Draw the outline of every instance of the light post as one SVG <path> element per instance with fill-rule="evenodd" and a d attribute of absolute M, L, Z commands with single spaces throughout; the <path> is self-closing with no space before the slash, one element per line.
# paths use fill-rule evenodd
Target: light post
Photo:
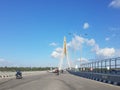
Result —
<path fill-rule="evenodd" d="M 82 63 L 82 45 L 81 43 L 80 54 L 80 69 L 82 69 L 82 65 L 81 67 Z"/>

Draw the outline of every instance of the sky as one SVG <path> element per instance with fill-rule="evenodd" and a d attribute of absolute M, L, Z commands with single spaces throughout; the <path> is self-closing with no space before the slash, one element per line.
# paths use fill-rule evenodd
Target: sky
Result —
<path fill-rule="evenodd" d="M 71 62 L 75 62 L 79 63 L 80 57 L 84 61 L 91 61 L 92 59 L 96 59 L 116 57 L 120 57 L 120 40 L 119 42 L 120 34 L 120 0 L 1 0 L 0 3 L 0 66 L 29 66 L 31 67 L 36 66 L 40 67 L 53 66 L 57 66 L 60 60 L 62 51 L 63 43 L 64 36 L 66 36 L 67 42 L 67 49 L 69 54 L 69 58 Z"/>

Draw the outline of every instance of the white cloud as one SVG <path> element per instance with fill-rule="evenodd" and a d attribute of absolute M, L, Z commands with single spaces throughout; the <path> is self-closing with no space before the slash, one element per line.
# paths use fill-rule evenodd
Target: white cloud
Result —
<path fill-rule="evenodd" d="M 104 47 L 106 48 L 100 48 L 98 44 L 96 44 L 92 47 L 92 51 L 98 56 L 95 56 L 102 59 L 103 58 L 109 58 L 115 56 L 116 50 L 114 48 L 110 48 Z"/>
<path fill-rule="evenodd" d="M 76 50 L 80 50 L 82 48 L 82 44 L 86 41 L 85 40 L 84 38 L 77 35 L 74 35 L 74 38 L 72 38 L 72 42 L 71 40 L 67 45 L 68 47 L 76 51 Z"/>
<path fill-rule="evenodd" d="M 96 43 L 94 39 L 89 39 L 76 35 L 75 34 L 73 39 L 72 37 L 72 39 L 67 45 L 68 47 L 76 51 L 76 50 L 80 50 L 82 48 L 82 44 L 86 44 L 90 46 L 95 46 Z"/>
<path fill-rule="evenodd" d="M 120 8 L 120 0 L 112 0 L 112 2 L 108 5 L 111 7 L 116 8 Z"/>
<path fill-rule="evenodd" d="M 51 55 L 53 58 L 59 58 L 60 56 L 60 54 L 58 52 L 54 51 L 53 51 Z"/>
<path fill-rule="evenodd" d="M 51 46 L 57 46 L 57 43 L 53 42 L 53 43 L 48 44 Z"/>
<path fill-rule="evenodd" d="M 62 55 L 63 49 L 59 47 L 60 48 L 56 48 L 52 53 L 51 56 L 52 58 L 61 59 Z"/>
<path fill-rule="evenodd" d="M 92 47 L 91 48 L 91 53 L 93 53 L 97 56 L 95 57 L 106 58 L 114 57 L 116 54 L 116 56 L 120 56 L 120 51 L 117 51 L 113 48 L 112 47 L 108 48 L 109 47 L 100 48 L 99 46 L 94 39 L 89 39 L 76 35 L 74 35 L 74 36 L 70 42 L 68 43 L 67 44 L 68 49 L 71 49 L 75 51 L 81 51 L 79 50 L 83 48 L 81 47 L 85 45 L 85 44 L 91 47 L 88 48 Z M 51 56 L 54 58 L 61 59 L 62 55 L 63 49 L 59 47 L 60 48 L 57 48 L 52 52 Z M 85 58 L 83 58 L 81 59 L 85 61 Z"/>
<path fill-rule="evenodd" d="M 110 48 L 104 47 L 106 48 L 100 48 L 99 46 L 94 39 L 89 39 L 81 37 L 82 36 L 75 35 L 71 42 L 68 44 L 70 48 L 74 49 L 76 52 L 76 50 L 80 50 L 81 49 L 83 44 L 88 44 L 86 45 L 91 46 L 92 50 L 96 55 L 104 58 L 105 57 L 111 57 L 115 55 L 115 49 L 114 48 Z"/>
<path fill-rule="evenodd" d="M 85 22 L 83 26 L 83 29 L 88 29 L 89 27 L 89 23 Z"/>
<path fill-rule="evenodd" d="M 96 42 L 95 41 L 94 39 L 89 39 L 91 40 L 87 40 L 87 44 L 91 46 L 94 46 Z"/>
<path fill-rule="evenodd" d="M 106 37 L 105 40 L 108 41 L 111 39 L 108 37 Z"/>
<path fill-rule="evenodd" d="M 120 57 L 120 49 L 116 49 L 115 57 Z"/>
<path fill-rule="evenodd" d="M 113 48 L 102 48 L 104 49 L 100 49 L 95 53 L 99 56 L 106 57 L 113 57 L 115 54 L 115 49 Z"/>
<path fill-rule="evenodd" d="M 55 49 L 55 51 L 60 53 L 64 50 L 63 49 L 59 47 Z"/>

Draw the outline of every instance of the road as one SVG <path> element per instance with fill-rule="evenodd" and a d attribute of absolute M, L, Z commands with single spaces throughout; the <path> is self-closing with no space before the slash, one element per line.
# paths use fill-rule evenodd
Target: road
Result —
<path fill-rule="evenodd" d="M 100 82 L 88 79 L 87 79 L 80 77 L 72 75 L 66 72 L 66 73 L 59 75 L 59 76 L 54 73 L 45 72 L 45 73 L 37 75 L 26 76 L 22 79 L 18 79 L 12 78 L 4 80 L 5 81 L 0 80 L 0 90 L 120 90 L 120 86 L 115 86 L 113 85 Z"/>

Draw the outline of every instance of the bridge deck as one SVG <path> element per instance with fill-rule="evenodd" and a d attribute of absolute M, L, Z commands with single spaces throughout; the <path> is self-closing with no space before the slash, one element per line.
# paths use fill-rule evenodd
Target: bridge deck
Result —
<path fill-rule="evenodd" d="M 119 86 L 115 86 L 113 85 L 100 82 L 99 82 L 92 80 L 84 78 L 69 74 L 69 73 L 60 74 L 59 76 L 54 73 L 49 73 L 47 72 L 43 74 L 38 73 L 40 74 L 36 75 L 30 76 L 25 76 L 22 80 L 18 80 L 14 78 L 9 79 L 4 81 L 5 82 L 0 81 L 0 90 L 120 90 L 120 87 Z"/>

